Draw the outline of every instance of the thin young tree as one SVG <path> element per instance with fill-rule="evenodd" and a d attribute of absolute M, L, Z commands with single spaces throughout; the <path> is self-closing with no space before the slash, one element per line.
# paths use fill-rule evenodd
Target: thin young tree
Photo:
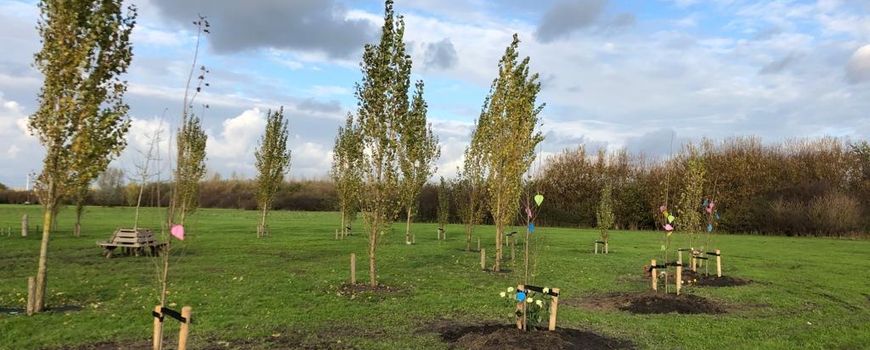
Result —
<path fill-rule="evenodd" d="M 696 242 L 698 233 L 702 230 L 703 220 L 701 202 L 704 195 L 704 190 L 705 168 L 703 160 L 694 148 L 690 147 L 686 161 L 686 166 L 683 179 L 683 187 L 679 197 L 676 210 L 679 219 L 675 227 L 680 231 L 688 235 L 689 239 L 689 247 L 696 248 Z"/>
<path fill-rule="evenodd" d="M 605 181 L 601 191 L 598 208 L 596 212 L 597 229 L 599 230 L 600 239 L 607 248 L 609 239 L 609 230 L 613 227 L 615 220 L 613 209 L 612 190 L 612 185 L 610 181 Z M 605 248 L 605 253 L 607 253 L 609 249 Z"/>
<path fill-rule="evenodd" d="M 288 130 L 287 121 L 284 117 L 282 106 L 278 111 L 267 113 L 267 121 L 264 134 L 255 153 L 256 160 L 255 164 L 258 171 L 257 184 L 257 199 L 261 212 L 261 219 L 257 231 L 257 236 L 262 237 L 267 234 L 266 225 L 267 216 L 275 196 L 285 177 L 290 168 L 290 161 L 291 153 L 287 146 Z"/>
<path fill-rule="evenodd" d="M 416 84 L 410 111 L 400 119 L 399 138 L 401 181 L 401 201 L 406 213 L 406 230 L 405 235 L 407 244 L 411 244 L 411 238 L 410 229 L 418 199 L 422 187 L 436 170 L 435 163 L 440 156 L 440 148 L 437 137 L 431 129 L 431 125 L 427 125 L 427 105 L 423 97 L 424 83 L 419 80 Z"/>
<path fill-rule="evenodd" d="M 202 126 L 201 118 L 193 112 L 194 101 L 204 87 L 208 87 L 209 83 L 205 81 L 206 75 L 211 72 L 204 66 L 197 68 L 200 43 L 205 34 L 209 33 L 210 24 L 205 17 L 200 16 L 194 23 L 197 28 L 197 37 L 194 48 L 194 53 L 185 88 L 180 126 L 177 133 L 176 140 L 177 153 L 173 187 L 169 210 L 169 219 L 171 223 L 184 224 L 185 218 L 196 210 L 199 204 L 199 184 L 205 174 L 205 168 L 207 136 Z M 200 73 L 196 76 L 194 87 L 194 72 Z M 208 105 L 203 105 L 203 111 L 208 108 Z"/>
<path fill-rule="evenodd" d="M 38 97 L 39 103 L 37 110 L 29 119 L 29 129 L 38 137 L 46 152 L 39 180 L 45 188 L 41 201 L 43 208 L 43 229 L 37 276 L 34 308 L 38 313 L 44 309 L 46 286 L 46 260 L 52 223 L 61 199 L 78 183 L 90 183 L 126 146 L 124 137 L 129 127 L 128 108 L 123 99 L 128 84 L 119 77 L 126 72 L 133 57 L 130 35 L 135 24 L 136 10 L 134 6 L 124 7 L 121 0 L 81 0 L 75 1 L 43 0 L 38 4 L 41 14 L 37 27 L 43 47 L 35 56 L 35 65 L 44 75 L 43 85 Z"/>
<path fill-rule="evenodd" d="M 338 200 L 339 209 L 341 213 L 341 238 L 347 237 L 348 228 L 355 217 L 359 206 L 358 201 L 361 184 L 361 174 L 360 161 L 362 157 L 362 149 L 359 138 L 359 130 L 354 124 L 353 115 L 348 115 L 344 127 L 340 127 L 337 134 L 333 150 L 333 161 L 330 173 L 336 189 Z"/>
<path fill-rule="evenodd" d="M 403 39 L 405 27 L 402 17 L 396 18 L 393 9 L 393 0 L 386 0 L 385 5 L 385 12 L 381 38 L 377 45 L 369 44 L 365 45 L 361 66 L 363 77 L 362 81 L 356 85 L 355 95 L 358 99 L 357 120 L 360 146 L 363 151 L 360 163 L 362 178 L 361 185 L 360 208 L 368 226 L 370 287 L 377 287 L 377 275 L 376 252 L 381 235 L 388 230 L 398 214 L 400 189 L 399 185 L 400 175 L 398 156 L 400 152 L 398 141 L 400 133 L 399 126 L 402 118 L 408 111 L 408 92 L 410 83 L 411 61 L 405 50 Z"/>
<path fill-rule="evenodd" d="M 437 195 L 438 197 L 438 209 L 437 216 L 439 227 L 439 239 L 446 239 L 446 226 L 449 222 L 450 206 L 450 192 L 448 184 L 443 177 L 440 177 Z"/>
<path fill-rule="evenodd" d="M 86 183 L 80 180 L 77 180 L 72 184 L 69 195 L 72 198 L 75 205 L 75 220 L 73 234 L 74 237 L 80 237 L 81 233 L 81 218 L 84 211 L 84 207 L 90 193 L 90 183 Z"/>
<path fill-rule="evenodd" d="M 529 57 L 518 62 L 518 53 L 519 37 L 515 34 L 499 63 L 499 76 L 493 81 L 489 94 L 485 100 L 482 113 L 478 121 L 473 141 L 483 154 L 482 162 L 486 170 L 486 185 L 489 196 L 489 209 L 496 227 L 496 253 L 493 271 L 500 271 L 504 245 L 505 227 L 511 224 L 518 210 L 523 178 L 535 158 L 534 149 L 544 138 L 538 130 L 538 116 L 544 106 L 537 104 L 537 96 L 540 90 L 539 75 L 529 71 Z"/>
<path fill-rule="evenodd" d="M 193 23 L 197 30 L 196 40 L 194 46 L 194 53 L 185 86 L 180 124 L 176 137 L 176 154 L 174 176 L 165 227 L 171 230 L 174 225 L 179 225 L 183 228 L 186 217 L 194 212 L 198 206 L 200 183 L 205 174 L 205 169 L 207 135 L 202 127 L 201 118 L 192 112 L 196 98 L 202 90 L 210 85 L 205 81 L 206 75 L 211 72 L 204 66 L 197 67 L 200 44 L 204 36 L 210 32 L 210 25 L 205 16 L 199 16 Z M 166 241 L 162 256 L 162 265 L 156 268 L 159 284 L 159 295 L 161 308 L 166 305 L 172 240 L 164 229 L 163 236 Z M 160 175 L 158 169 L 158 203 L 160 203 L 159 180 Z M 158 335 L 160 339 L 160 348 L 162 348 L 162 333 Z M 208 108 L 208 105 L 202 105 L 202 111 Z M 194 72 L 199 72 L 194 81 Z"/>
<path fill-rule="evenodd" d="M 465 153 L 465 160 L 463 166 L 463 170 L 458 170 L 454 193 L 455 204 L 459 215 L 464 225 L 466 241 L 466 251 L 471 251 L 472 238 L 475 226 L 481 223 L 486 210 L 485 201 L 485 184 L 484 182 L 481 158 L 474 148 L 474 141 L 472 145 L 466 148 Z"/>
<path fill-rule="evenodd" d="M 142 153 L 143 159 L 135 165 L 138 183 L 137 193 L 135 205 L 136 205 L 133 229 L 138 230 L 140 211 L 143 194 L 150 177 L 156 175 L 153 171 L 151 166 L 159 152 L 157 148 L 161 139 L 162 131 L 162 122 L 161 126 L 151 134 L 147 136 L 149 142 L 149 146 L 147 152 Z M 157 184 L 159 187 L 159 182 Z"/>

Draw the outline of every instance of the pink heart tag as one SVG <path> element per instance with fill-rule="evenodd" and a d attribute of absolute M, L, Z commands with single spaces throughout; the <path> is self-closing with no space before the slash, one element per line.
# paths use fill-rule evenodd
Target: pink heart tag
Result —
<path fill-rule="evenodd" d="M 172 236 L 173 236 L 180 240 L 184 240 L 184 227 L 181 225 L 172 225 L 170 232 Z"/>

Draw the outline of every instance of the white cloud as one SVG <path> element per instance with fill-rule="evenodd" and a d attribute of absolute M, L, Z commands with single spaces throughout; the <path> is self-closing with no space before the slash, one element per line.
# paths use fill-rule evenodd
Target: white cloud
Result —
<path fill-rule="evenodd" d="M 266 121 L 264 114 L 259 108 L 253 108 L 247 110 L 235 117 L 224 120 L 219 135 L 209 134 L 207 146 L 207 152 L 209 159 L 220 160 L 231 160 L 237 163 L 245 163 L 245 157 L 253 159 L 254 150 L 258 139 L 264 129 Z M 246 160 L 252 164 L 252 160 Z"/>
<path fill-rule="evenodd" d="M 853 54 L 849 60 L 846 69 L 848 78 L 850 82 L 855 83 L 870 81 L 870 44 L 858 48 Z"/>

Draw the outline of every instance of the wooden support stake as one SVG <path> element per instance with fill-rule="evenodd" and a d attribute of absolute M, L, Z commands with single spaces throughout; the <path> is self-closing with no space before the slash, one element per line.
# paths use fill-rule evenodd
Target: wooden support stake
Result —
<path fill-rule="evenodd" d="M 28 216 L 29 215 L 25 214 L 22 216 L 21 227 L 21 236 L 23 237 L 27 237 L 29 228 L 29 223 Z"/>
<path fill-rule="evenodd" d="M 181 323 L 179 334 L 178 350 L 186 350 L 187 343 L 189 332 L 189 327 L 191 320 L 191 306 L 184 306 L 181 311 L 181 315 L 186 321 Z"/>
<path fill-rule="evenodd" d="M 656 264 L 656 259 L 652 259 L 650 264 L 651 268 L 651 285 L 653 290 L 657 292 L 657 268 L 655 268 Z"/>
<path fill-rule="evenodd" d="M 595 246 L 594 250 L 594 254 L 598 254 L 598 241 L 595 241 L 594 246 Z"/>
<path fill-rule="evenodd" d="M 693 272 L 697 272 L 697 260 L 694 251 L 692 251 L 691 264 L 691 269 Z"/>
<path fill-rule="evenodd" d="M 609 242 L 605 241 L 604 246 L 604 254 L 608 254 L 609 252 L 608 247 L 608 243 Z"/>
<path fill-rule="evenodd" d="M 338 240 L 338 235 L 339 237 L 338 232 L 338 231 L 336 228 L 334 238 L 336 240 Z"/>
<path fill-rule="evenodd" d="M 162 350 L 162 331 L 163 325 L 162 316 L 163 318 L 161 305 L 158 305 L 153 308 L 155 313 L 162 317 L 154 317 L 153 326 L 152 350 Z"/>
<path fill-rule="evenodd" d="M 722 277 L 721 260 L 721 254 L 719 249 L 715 250 L 716 255 L 717 271 L 717 277 Z"/>
<path fill-rule="evenodd" d="M 683 261 L 682 256 L 682 250 L 678 250 L 678 258 L 677 262 L 680 264 L 682 264 Z"/>
<path fill-rule="evenodd" d="M 517 306 L 516 310 L 518 315 L 516 319 L 517 328 L 523 331 L 525 323 L 524 321 L 525 315 L 524 309 L 525 307 L 525 301 L 521 301 L 517 300 Z M 526 290 L 524 285 L 518 285 L 516 291 L 519 292 Z"/>
<path fill-rule="evenodd" d="M 27 297 L 26 313 L 29 317 L 34 313 L 35 305 L 35 281 L 34 277 L 27 277 Z"/>
<path fill-rule="evenodd" d="M 682 284 L 682 266 L 683 265 L 679 264 L 676 267 L 676 274 L 675 278 L 676 290 L 676 294 L 679 295 L 681 290 Z"/>
<path fill-rule="evenodd" d="M 558 296 L 553 296 L 551 301 L 550 308 L 550 312 L 548 328 L 549 331 L 555 331 L 556 327 L 556 323 L 558 306 Z M 551 291 L 556 294 L 559 294 L 559 288 L 552 288 Z"/>
<path fill-rule="evenodd" d="M 412 239 L 412 244 L 416 244 L 416 238 L 415 234 L 412 233 L 411 237 Z"/>
<path fill-rule="evenodd" d="M 480 238 L 478 238 L 477 247 L 480 252 L 481 249 L 481 243 Z"/>
<path fill-rule="evenodd" d="M 480 252 L 480 261 L 481 269 L 485 271 L 486 261 L 485 249 L 481 249 Z"/>
<path fill-rule="evenodd" d="M 351 277 L 350 275 L 351 284 L 356 284 L 356 258 L 355 253 L 351 253 L 350 258 L 350 263 Z"/>

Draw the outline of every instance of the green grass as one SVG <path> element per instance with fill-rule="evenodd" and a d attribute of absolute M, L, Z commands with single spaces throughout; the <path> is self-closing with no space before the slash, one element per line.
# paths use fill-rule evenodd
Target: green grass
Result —
<path fill-rule="evenodd" d="M 404 292 L 386 296 L 367 295 L 353 299 L 337 294 L 338 286 L 348 279 L 349 253 L 358 254 L 358 280 L 367 281 L 366 238 L 360 234 L 343 241 L 332 240 L 339 216 L 335 213 L 274 212 L 271 217 L 272 237 L 256 239 L 256 211 L 200 210 L 188 224 L 188 239 L 178 245 L 171 272 L 170 302 L 193 307 L 192 345 L 195 349 L 221 340 L 258 342 L 276 333 L 299 333 L 311 338 L 365 348 L 447 348 L 434 333 L 420 331 L 429 321 L 446 318 L 465 322 L 496 321 L 510 322 L 511 309 L 503 307 L 498 291 L 517 282 L 513 274 L 496 275 L 479 271 L 479 254 L 465 252 L 461 225 L 449 226 L 447 242 L 435 240 L 435 224 L 414 224 L 417 245 L 404 245 L 403 225 L 396 225 L 379 250 L 379 279 L 382 283 L 403 288 Z M 724 288 L 698 287 L 684 290 L 731 306 L 731 312 L 721 315 L 635 315 L 619 311 L 596 311 L 565 305 L 559 309 L 559 326 L 590 330 L 634 342 L 639 348 L 698 349 L 731 348 L 864 348 L 870 344 L 870 241 L 730 235 L 719 235 L 716 239 L 723 252 L 724 274 L 756 281 L 750 285 Z M 50 245 L 47 305 L 80 305 L 83 310 L 45 313 L 30 317 L 0 312 L 0 349 L 34 349 L 73 346 L 103 341 L 147 341 L 151 333 L 151 310 L 158 301 L 154 259 L 143 257 L 104 258 L 94 242 L 107 239 L 116 227 L 132 225 L 133 208 L 87 208 L 82 238 L 71 237 L 72 210 L 64 210 Z M 562 288 L 562 300 L 578 300 L 587 295 L 617 291 L 641 291 L 648 288 L 640 268 L 659 253 L 659 232 L 612 232 L 609 256 L 591 254 L 595 231 L 543 227 L 535 232 L 541 239 L 535 284 Z M 0 206 L 0 228 L 13 227 L 12 237 L 0 236 L 0 308 L 23 308 L 26 292 L 26 277 L 35 275 L 40 235 L 18 236 L 18 226 L 22 213 L 29 213 L 33 227 L 41 209 L 37 206 Z M 494 251 L 492 226 L 477 230 L 488 252 Z M 148 209 L 142 221 L 153 226 L 159 221 L 159 211 Z M 175 325 L 166 334 L 175 335 Z"/>

